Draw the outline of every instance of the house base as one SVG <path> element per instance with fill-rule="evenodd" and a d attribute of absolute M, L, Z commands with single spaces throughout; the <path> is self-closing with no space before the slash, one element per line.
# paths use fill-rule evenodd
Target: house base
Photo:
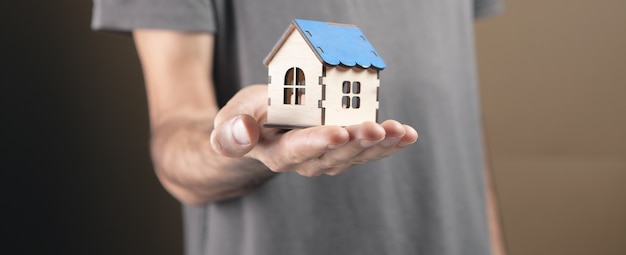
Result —
<path fill-rule="evenodd" d="M 263 126 L 265 128 L 276 128 L 289 130 L 294 129 L 302 129 L 312 127 L 314 126 L 306 126 L 290 125 L 280 124 L 264 123 Z"/>

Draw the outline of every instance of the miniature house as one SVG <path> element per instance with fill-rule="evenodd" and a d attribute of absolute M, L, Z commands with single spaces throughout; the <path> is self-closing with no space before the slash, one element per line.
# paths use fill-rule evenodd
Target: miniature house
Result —
<path fill-rule="evenodd" d="M 339 24 L 295 19 L 263 62 L 268 68 L 268 95 L 267 126 L 292 127 L 306 127 L 322 125 L 336 125 L 343 126 L 359 124 L 365 121 L 377 121 L 378 107 L 379 71 L 385 68 L 385 64 L 360 29 L 353 25 Z"/>

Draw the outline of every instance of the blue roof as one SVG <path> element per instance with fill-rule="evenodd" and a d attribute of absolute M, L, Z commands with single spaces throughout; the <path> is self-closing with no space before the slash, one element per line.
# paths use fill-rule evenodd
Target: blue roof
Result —
<path fill-rule="evenodd" d="M 352 25 L 338 24 L 316 21 L 295 19 L 294 22 L 312 47 L 323 62 L 330 65 L 338 65 L 340 64 L 351 67 L 357 65 L 363 68 L 373 67 L 379 69 L 384 69 L 386 65 L 378 53 L 369 42 L 360 29 Z"/>

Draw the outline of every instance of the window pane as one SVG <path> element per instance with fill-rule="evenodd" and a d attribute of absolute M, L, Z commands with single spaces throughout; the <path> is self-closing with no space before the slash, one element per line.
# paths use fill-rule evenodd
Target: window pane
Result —
<path fill-rule="evenodd" d="M 356 109 L 360 108 L 360 97 L 356 96 L 354 97 L 352 97 L 352 108 L 356 108 Z"/>
<path fill-rule="evenodd" d="M 346 94 L 350 93 L 350 85 L 351 85 L 349 81 L 343 81 L 342 91 L 345 95 Z"/>
<path fill-rule="evenodd" d="M 352 93 L 357 94 L 359 94 L 361 89 L 361 85 L 360 82 L 356 81 L 354 83 L 353 81 Z"/>
<path fill-rule="evenodd" d="M 290 68 L 285 75 L 284 84 L 287 85 L 295 85 L 294 82 L 294 68 Z"/>
<path fill-rule="evenodd" d="M 342 108 L 346 109 L 350 107 L 350 97 L 346 96 L 343 96 L 342 99 Z"/>
<path fill-rule="evenodd" d="M 292 104 L 292 100 L 293 90 L 292 88 L 284 88 L 284 99 L 283 103 L 286 104 Z"/>
<path fill-rule="evenodd" d="M 305 76 L 303 70 L 299 68 L 295 68 L 296 70 L 296 77 L 295 82 L 296 80 L 296 85 L 305 85 Z"/>
<path fill-rule="evenodd" d="M 305 104 L 305 88 L 296 88 L 296 92 L 295 103 L 296 105 L 300 105 Z"/>

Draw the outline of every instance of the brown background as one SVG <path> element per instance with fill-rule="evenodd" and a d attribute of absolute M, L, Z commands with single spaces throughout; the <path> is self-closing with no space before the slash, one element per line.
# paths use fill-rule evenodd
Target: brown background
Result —
<path fill-rule="evenodd" d="M 511 255 L 535 254 L 626 254 L 626 1 L 618 0 L 515 0 L 506 1 L 506 11 L 500 16 L 477 22 L 477 45 L 481 80 L 483 112 L 502 213 L 505 236 Z"/>
<path fill-rule="evenodd" d="M 0 254 L 182 254 L 181 214 L 179 204 L 162 189 L 152 171 L 148 151 L 148 124 L 144 89 L 137 57 L 131 41 L 127 36 L 92 32 L 89 27 L 91 1 L 11 1 L 1 4 L 3 24 L 0 106 L 1 122 L 0 126 L 2 217 Z M 501 206 L 505 236 L 511 255 L 542 254 L 626 254 L 626 147 L 626 49 L 626 1 L 618 0 L 546 0 L 510 0 L 503 15 L 477 22 L 477 44 L 486 132 Z"/>

